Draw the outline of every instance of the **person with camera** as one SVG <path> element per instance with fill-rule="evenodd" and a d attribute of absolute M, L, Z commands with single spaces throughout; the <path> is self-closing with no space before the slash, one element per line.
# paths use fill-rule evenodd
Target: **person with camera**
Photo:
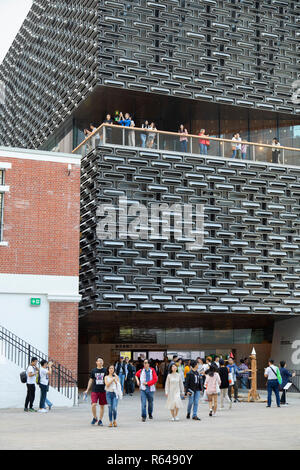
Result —
<path fill-rule="evenodd" d="M 41 367 L 39 371 L 39 385 L 41 393 L 40 398 L 39 412 L 43 413 L 47 413 L 48 411 L 46 408 L 46 402 L 48 405 L 50 410 L 52 406 L 52 403 L 48 400 L 47 399 L 47 393 L 49 389 L 49 378 L 52 374 L 52 362 L 47 362 L 46 360 L 42 360 L 40 363 Z"/>
<path fill-rule="evenodd" d="M 201 377 L 198 371 L 198 363 L 194 360 L 192 360 L 190 366 L 191 364 L 191 369 L 189 373 L 187 373 L 185 383 L 185 388 L 186 394 L 189 398 L 187 410 L 187 419 L 190 419 L 191 412 L 193 407 L 193 415 L 192 419 L 199 421 L 201 420 L 197 415 L 200 396 L 200 393 L 202 389 L 202 382 Z"/>
<path fill-rule="evenodd" d="M 117 415 L 117 410 L 119 394 L 121 393 L 121 388 L 119 378 L 115 372 L 115 368 L 114 365 L 110 365 L 108 369 L 108 375 L 106 375 L 104 379 L 105 381 L 106 399 L 108 404 L 109 414 L 109 427 L 117 427 L 117 421 L 116 423 Z"/>

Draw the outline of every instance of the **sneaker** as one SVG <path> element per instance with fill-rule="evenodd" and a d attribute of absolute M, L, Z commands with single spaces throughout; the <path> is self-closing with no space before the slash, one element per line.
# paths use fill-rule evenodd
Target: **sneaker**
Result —
<path fill-rule="evenodd" d="M 142 417 L 142 422 L 146 422 L 146 418 Z"/>
<path fill-rule="evenodd" d="M 29 408 L 29 410 L 27 411 L 31 412 L 35 412 L 38 411 L 32 408 Z"/>
<path fill-rule="evenodd" d="M 152 415 L 151 415 L 149 415 L 149 419 L 151 419 L 152 421 L 153 417 Z"/>
<path fill-rule="evenodd" d="M 41 413 L 48 413 L 48 410 L 44 409 L 39 409 L 38 412 Z"/>
<path fill-rule="evenodd" d="M 102 420 L 99 419 L 98 424 L 98 426 L 103 426 Z"/>
<path fill-rule="evenodd" d="M 175 417 L 175 421 L 179 421 L 179 418 L 177 417 Z"/>
<path fill-rule="evenodd" d="M 174 416 L 173 418 L 172 416 L 171 421 L 173 421 L 174 423 L 175 419 Z"/>
<path fill-rule="evenodd" d="M 50 412 L 51 410 L 53 406 L 54 405 L 50 405 L 49 404 L 48 409 Z"/>
<path fill-rule="evenodd" d="M 212 410 L 210 410 L 209 415 L 211 418 L 213 415 L 213 414 Z"/>
<path fill-rule="evenodd" d="M 188 419 L 190 419 L 190 414 L 188 413 L 186 417 Z"/>
<path fill-rule="evenodd" d="M 91 425 L 94 425 L 99 421 L 95 418 L 94 417 L 91 423 Z"/>
<path fill-rule="evenodd" d="M 202 420 L 198 417 L 196 416 L 191 419 L 199 421 Z"/>
<path fill-rule="evenodd" d="M 28 412 L 29 410 L 26 408 L 24 408 L 24 412 Z"/>

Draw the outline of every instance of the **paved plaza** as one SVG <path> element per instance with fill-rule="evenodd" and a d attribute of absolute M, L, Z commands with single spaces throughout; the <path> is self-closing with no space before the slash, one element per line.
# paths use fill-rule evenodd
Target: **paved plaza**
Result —
<path fill-rule="evenodd" d="M 140 399 L 138 391 L 133 397 L 126 397 L 120 402 L 118 412 L 118 428 L 108 428 L 107 411 L 104 418 L 104 427 L 91 426 L 91 414 L 89 402 L 81 402 L 77 408 L 54 408 L 49 414 L 26 413 L 22 410 L 0 410 L 0 449 L 36 449 L 125 450 L 146 449 L 150 450 L 233 449 L 300 449 L 300 395 L 291 393 L 288 397 L 289 406 L 277 408 L 274 401 L 271 409 L 266 408 L 266 403 L 241 403 L 233 404 L 232 410 L 219 411 L 216 417 L 210 418 L 208 414 L 208 405 L 201 403 L 199 410 L 200 422 L 186 419 L 186 400 L 180 414 L 180 422 L 172 422 L 165 406 L 165 398 L 162 391 L 157 391 L 155 399 L 154 420 L 143 423 L 140 418 Z"/>

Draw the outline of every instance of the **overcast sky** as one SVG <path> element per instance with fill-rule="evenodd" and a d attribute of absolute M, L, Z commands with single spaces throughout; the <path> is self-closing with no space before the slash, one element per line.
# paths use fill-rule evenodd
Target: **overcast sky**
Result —
<path fill-rule="evenodd" d="M 32 0 L 0 0 L 0 63 L 2 62 L 7 52 L 22 24 L 32 4 Z"/>

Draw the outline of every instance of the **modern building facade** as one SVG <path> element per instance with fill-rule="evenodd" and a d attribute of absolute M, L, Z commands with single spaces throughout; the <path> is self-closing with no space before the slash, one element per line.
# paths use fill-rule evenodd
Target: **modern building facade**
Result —
<path fill-rule="evenodd" d="M 261 368 L 271 352 L 275 321 L 299 315 L 299 169 L 295 160 L 293 166 L 271 165 L 269 154 L 264 155 L 263 162 L 238 162 L 223 158 L 183 155 L 178 148 L 145 150 L 107 142 L 84 157 L 82 162 L 81 197 L 81 285 L 79 370 L 83 383 L 96 354 L 102 354 L 108 362 L 114 359 L 123 351 L 132 354 L 145 353 L 153 357 L 174 350 L 187 354 L 236 352 L 238 356 L 247 355 L 255 343 Z M 299 74 L 299 65 L 297 61 L 299 4 L 295 1 L 213 0 L 190 1 L 106 0 L 54 1 L 36 0 L 0 69 L 0 78 L 6 84 L 6 98 L 0 122 L 0 144 L 43 149 L 69 151 L 83 141 L 83 129 L 101 123 L 108 112 L 129 111 L 138 126 L 144 119 L 153 120 L 159 129 L 177 131 L 181 122 L 195 135 L 202 127 L 212 136 L 231 138 L 233 133 L 239 131 L 245 140 L 271 145 L 273 137 L 278 137 L 282 145 L 300 148 L 300 124 L 299 107 L 293 95 Z M 98 210 L 102 203 L 118 208 L 119 197 L 128 199 L 132 207 L 138 202 L 150 208 L 153 203 L 204 205 L 206 239 L 202 250 L 186 249 L 186 240 L 159 237 L 136 241 L 116 236 L 112 239 L 98 240 L 97 227 L 101 219 Z"/>
<path fill-rule="evenodd" d="M 295 1 L 215 0 L 188 1 L 184 0 L 151 1 L 145 0 L 122 0 L 115 2 L 104 0 L 62 0 L 50 2 L 46 0 L 34 0 L 32 8 L 0 68 L 0 78 L 6 86 L 6 99 L 1 111 L 0 144 L 20 147 L 71 150 L 82 138 L 82 130 L 92 122 L 99 124 L 107 113 L 119 110 L 132 112 L 136 123 L 146 118 L 155 121 L 160 129 L 177 130 L 179 123 L 184 122 L 193 133 L 204 127 L 211 135 L 230 136 L 238 129 L 248 140 L 270 142 L 274 135 L 278 135 L 283 145 L 299 146 L 299 108 L 292 99 L 294 82 L 298 80 L 297 58 L 299 3 Z"/>

